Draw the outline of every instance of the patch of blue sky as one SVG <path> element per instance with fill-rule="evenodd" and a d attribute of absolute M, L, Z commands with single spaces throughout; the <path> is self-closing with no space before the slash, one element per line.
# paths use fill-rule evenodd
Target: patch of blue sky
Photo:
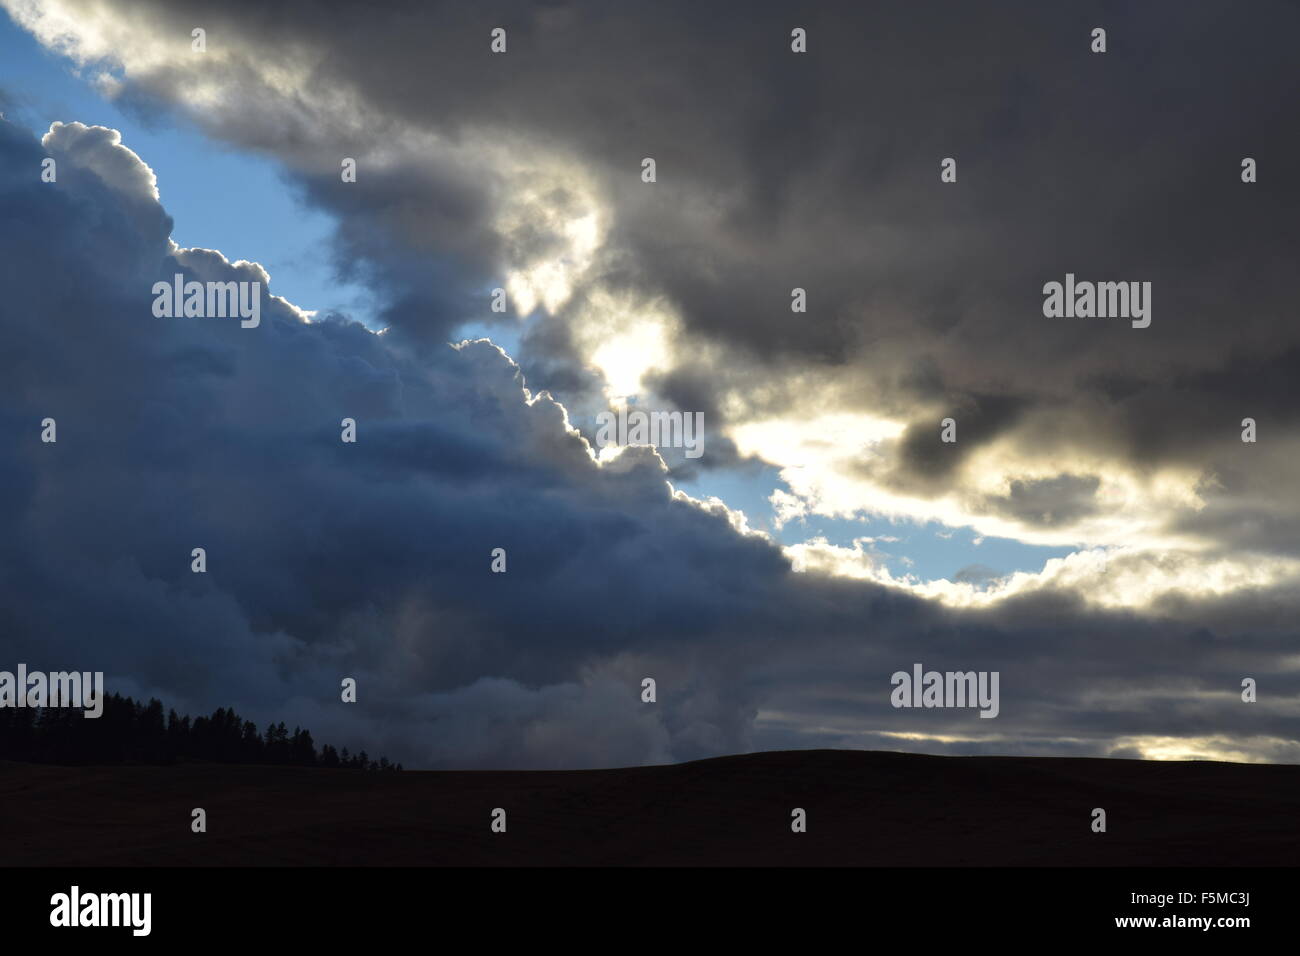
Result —
<path fill-rule="evenodd" d="M 42 136 L 53 122 L 79 122 L 119 129 L 123 144 L 138 154 L 155 172 L 162 203 L 174 220 L 173 239 L 180 245 L 218 249 L 231 260 L 244 259 L 260 262 L 271 276 L 270 291 L 309 311 L 342 313 L 372 326 L 373 297 L 364 287 L 339 280 L 330 257 L 330 241 L 336 224 L 331 216 L 304 203 L 285 178 L 278 164 L 264 157 L 234 152 L 182 123 L 151 123 L 105 99 L 68 59 L 45 50 L 31 35 L 0 15 L 0 88 L 4 93 L 6 118 Z"/>
<path fill-rule="evenodd" d="M 678 488 L 696 498 L 718 497 L 732 508 L 744 511 L 751 527 L 765 531 L 782 544 L 795 544 L 819 537 L 839 547 L 852 547 L 854 540 L 866 537 L 875 539 L 866 549 L 896 577 L 909 573 L 922 580 L 967 578 L 974 583 L 1020 571 L 1039 572 L 1047 560 L 1071 554 L 1076 548 L 1032 545 L 1008 538 L 984 537 L 968 527 L 952 528 L 937 522 L 897 521 L 876 517 L 846 519 L 812 515 L 789 521 L 779 529 L 775 528 L 775 513 L 769 500 L 774 489 L 787 490 L 776 468 L 765 466 L 748 470 L 730 469 L 702 472 L 695 480 L 675 483 Z"/>

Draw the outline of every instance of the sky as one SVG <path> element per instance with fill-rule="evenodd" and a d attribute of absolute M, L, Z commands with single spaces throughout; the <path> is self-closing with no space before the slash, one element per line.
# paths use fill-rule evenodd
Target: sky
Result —
<path fill-rule="evenodd" d="M 355 6 L 0 1 L 4 248 L 3 355 L 7 556 L 1 581 L 9 658 L 106 671 L 111 686 L 199 711 L 223 705 L 425 767 L 573 767 L 657 763 L 757 749 L 838 746 L 926 751 L 1295 760 L 1300 752 L 1294 585 L 1300 572 L 1294 251 L 1297 76 L 1285 38 L 1300 23 L 1295 5 L 1266 2 L 1248 17 L 1226 4 L 1073 7 L 800 3 L 638 8 L 587 3 Z M 261 325 L 153 316 L 151 286 L 179 271 L 199 280 L 260 280 L 269 292 Z M 891 707 L 891 675 L 918 662 L 943 670 L 999 671 L 1001 713 Z M 1151 323 L 1044 314 L 1044 284 L 1066 278 L 1151 283 Z M 703 413 L 704 450 L 599 447 L 597 414 L 622 408 Z M 342 676 L 358 678 L 358 703 L 337 701 Z M 195 542 L 206 542 L 210 571 L 190 572 Z M 338 442 L 342 417 L 358 421 L 358 442 Z M 46 415 L 58 420 L 58 443 L 38 439 Z M 807 30 L 807 53 L 791 50 L 792 28 Z M 1256 159 L 1258 181 L 1242 182 L 1242 158 Z M 40 181 L 43 157 L 57 161 L 57 181 Z M 495 547 L 507 549 L 508 571 L 490 570 Z M 492 28 L 506 29 L 506 52 L 491 51 Z"/>

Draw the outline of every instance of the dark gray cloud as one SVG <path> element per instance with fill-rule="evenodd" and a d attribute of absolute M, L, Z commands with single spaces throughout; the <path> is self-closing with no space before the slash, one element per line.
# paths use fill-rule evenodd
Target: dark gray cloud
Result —
<path fill-rule="evenodd" d="M 1094 499 L 1100 480 L 1095 476 L 1060 475 L 1054 478 L 1031 481 L 1013 481 L 1006 496 L 990 496 L 984 504 L 995 512 L 1012 516 L 1025 523 L 1049 526 L 1068 524 L 1082 515 L 1096 511 Z"/>
<path fill-rule="evenodd" d="M 1293 220 L 1300 201 L 1294 166 L 1300 85 L 1288 39 L 1300 25 L 1295 4 L 1265 2 L 1249 15 L 1227 3 L 1157 3 L 1075 10 L 1025 1 L 986 7 L 957 3 L 657 4 L 654 13 L 596 3 L 412 4 L 377 13 L 346 4 L 150 4 L 148 45 L 185 43 L 194 24 L 206 26 L 211 54 L 134 70 L 120 98 L 152 116 L 161 104 L 177 105 L 218 137 L 284 158 L 308 198 L 339 216 L 338 266 L 383 292 L 382 317 L 419 340 L 439 343 L 468 316 L 488 320 L 482 290 L 501 281 L 501 262 L 545 254 L 556 235 L 534 223 L 503 233 L 498 217 L 519 195 L 500 170 L 553 152 L 590 180 L 608 214 L 609 235 L 558 321 L 567 322 L 588 288 L 621 289 L 670 301 L 690 338 L 725 349 L 727 368 L 683 357 L 662 387 L 725 426 L 717 392 L 741 380 L 808 373 L 869 381 L 856 406 L 913 422 L 893 474 L 931 494 L 962 490 L 961 455 L 929 453 L 933 412 L 974 413 L 971 441 L 1005 437 L 1031 458 L 1044 431 L 1074 453 L 1114 456 L 1118 468 L 1229 467 L 1240 417 L 1255 416 L 1275 439 L 1300 440 L 1296 427 Z M 1118 320 L 1045 320 L 1040 287 L 1071 272 L 1082 278 L 1151 281 L 1154 324 L 1141 332 Z M 574 338 L 534 324 L 519 357 L 536 387 L 555 389 L 577 413 L 598 395 Z M 1275 469 L 1250 487 L 1295 518 Z M 193 78 L 221 86 L 237 109 L 196 104 Z M 579 192 L 562 177 L 544 187 L 552 209 L 574 208 Z M 366 156 L 358 183 L 339 189 L 340 155 Z M 266 66 L 298 68 L 297 92 L 274 88 Z M 637 178 L 642 156 L 656 157 L 660 181 L 648 189 Z M 487 34 L 498 25 L 509 30 L 509 53 L 490 55 Z M 1243 155 L 1259 160 L 1260 181 L 1247 187 L 1238 179 Z M 808 29 L 809 54 L 789 53 L 792 26 Z M 809 313 L 790 314 L 789 289 L 808 289 Z M 939 183 L 939 159 L 958 159 L 958 183 Z M 1109 53 L 1089 52 L 1092 27 L 1108 29 Z M 980 416 L 985 407 L 1034 408 L 1034 416 Z"/>
<path fill-rule="evenodd" d="M 441 343 L 466 319 L 487 320 L 485 289 L 502 282 L 501 264 L 553 253 L 555 230 L 534 216 L 503 227 L 522 192 L 510 169 L 562 155 L 589 184 L 539 172 L 545 209 L 574 210 L 591 185 L 611 231 L 556 317 L 529 327 L 522 359 L 529 389 L 550 388 L 576 413 L 598 407 L 573 317 L 599 290 L 669 301 L 698 350 L 654 381 L 662 396 L 725 421 L 722 386 L 743 378 L 770 387 L 751 408 L 795 406 L 802 374 L 863 383 L 845 405 L 910 421 L 881 480 L 934 496 L 958 486 L 962 461 L 1006 440 L 1022 454 L 1106 454 L 1134 472 L 1190 463 L 1204 469 L 1207 508 L 1180 518 L 1185 529 L 1242 550 L 1295 554 L 1296 505 L 1285 455 L 1267 451 L 1245 465 L 1237 437 L 1243 404 L 1278 441 L 1294 440 L 1294 176 L 1293 5 L 1247 16 L 1225 5 L 1072 11 L 1040 5 L 657 6 L 653 17 L 606 5 L 557 3 L 476 9 L 435 3 L 381 16 L 354 5 L 157 5 L 139 42 L 187 42 L 193 25 L 208 29 L 210 61 L 134 73 L 121 98 L 148 116 L 175 106 L 227 141 L 282 158 L 305 197 L 338 216 L 337 268 L 373 287 L 391 331 L 379 337 L 342 317 L 305 325 L 287 304 L 268 302 L 258 330 L 221 320 L 152 318 L 150 284 L 181 269 L 203 278 L 254 274 L 211 254 L 169 250 L 170 222 L 142 172 L 103 130 L 63 127 L 48 146 L 61 159 L 58 185 L 39 183 L 40 144 L 0 123 L 0 202 L 22 229 L 0 232 L 3 409 L 1 606 L 7 658 L 106 671 L 118 685 L 199 707 L 233 704 L 260 719 L 300 719 L 317 733 L 427 766 L 581 766 L 682 759 L 761 746 L 846 744 L 968 751 L 1100 753 L 1126 738 L 1224 738 L 1216 750 L 1296 760 L 1294 590 L 1255 583 L 1099 610 L 1074 589 L 1049 587 L 980 609 L 951 609 L 866 582 L 795 573 L 767 540 L 735 533 L 726 516 L 671 497 L 657 458 L 637 451 L 597 468 L 553 399 L 526 402 L 521 371 L 486 343 L 452 351 Z M 934 668 L 1002 671 L 1003 713 L 992 722 L 967 711 L 890 709 L 888 675 L 917 661 Z M 1154 282 L 1153 326 L 1043 319 L 1040 287 L 1063 274 Z M 970 499 L 979 510 L 1049 528 L 1094 511 L 1092 473 L 1060 471 Z M 307 72 L 296 90 L 268 90 L 264 66 L 278 53 Z M 221 85 L 237 109 L 196 107 L 194 73 Z M 938 410 L 958 417 L 959 446 L 938 447 Z M 365 156 L 357 183 L 339 189 L 338 160 Z M 341 676 L 361 678 L 361 704 L 336 704 Z M 1113 52 L 1092 57 L 1086 39 L 1101 17 Z M 790 26 L 809 28 L 810 54 L 788 54 Z M 510 29 L 508 55 L 487 54 L 488 30 Z M 1261 182 L 1239 183 L 1240 156 L 1260 158 Z M 659 704 L 639 703 L 640 677 L 659 680 Z M 937 182 L 941 157 L 958 158 L 958 184 Z M 1260 679 L 1261 703 L 1240 703 L 1243 676 Z M 59 444 L 40 445 L 38 422 L 58 418 Z M 189 573 L 193 546 L 208 548 L 210 574 Z M 809 289 L 809 314 L 788 311 L 794 285 Z M 358 419 L 357 445 L 337 441 L 342 416 Z M 508 549 L 508 574 L 487 572 L 492 547 Z M 645 155 L 660 165 L 652 190 L 636 178 Z M 334 126 L 320 109 L 341 95 Z"/>

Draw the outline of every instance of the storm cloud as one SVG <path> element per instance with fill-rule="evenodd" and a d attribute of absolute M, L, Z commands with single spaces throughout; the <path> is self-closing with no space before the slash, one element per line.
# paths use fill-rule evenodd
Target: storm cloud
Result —
<path fill-rule="evenodd" d="M 311 304 L 266 298 L 261 323 L 152 317 L 150 286 L 171 277 L 272 282 L 248 249 L 179 249 L 147 163 L 112 131 L 68 122 L 37 142 L 14 125 L 0 125 L 3 172 L 3 328 L 4 650 L 35 667 L 106 670 L 111 687 L 302 724 L 419 766 L 588 766 L 667 761 L 770 746 L 879 746 L 964 752 L 1197 754 L 1294 760 L 1300 752 L 1294 622 L 1299 514 L 1294 257 L 1297 75 L 1290 46 L 1300 14 L 1284 3 L 1250 15 L 1214 4 L 1079 12 L 1039 5 L 657 4 L 652 14 L 601 4 L 416 5 L 382 18 L 358 5 L 10 4 L 15 20 L 83 66 L 120 105 L 196 123 L 214 139 L 277 159 L 305 200 L 336 217 L 335 268 L 372 289 L 381 335 L 344 316 L 310 317 Z M 749 460 L 782 468 L 791 514 L 887 514 L 1082 549 L 1036 573 L 905 583 L 881 571 L 870 551 L 815 542 L 784 550 L 721 503 L 690 500 L 669 482 Z M 628 398 L 706 413 L 711 437 L 701 463 L 637 448 L 597 460 L 589 417 Z M 995 722 L 961 711 L 891 709 L 889 675 L 916 662 L 941 670 L 1000 670 L 1004 703 Z M 1153 283 L 1153 324 L 1044 317 L 1041 287 L 1066 276 Z M 482 341 L 448 346 L 464 322 L 514 322 L 534 312 L 517 355 Z M 514 315 L 492 316 L 486 291 L 505 286 Z M 359 678 L 358 705 L 336 704 L 342 676 Z M 1094 19 L 1109 29 L 1109 53 L 1089 53 Z M 190 549 L 207 548 L 209 574 L 190 573 Z M 1242 157 L 1259 159 L 1259 183 L 1240 182 Z M 789 52 L 793 26 L 808 29 L 809 53 Z M 488 52 L 494 26 L 508 28 L 508 53 Z M 1241 703 L 1242 678 L 1259 679 L 1260 702 Z M 357 419 L 358 443 L 339 443 L 341 418 Z M 59 161 L 58 183 L 39 182 L 42 157 Z M 1259 421 L 1259 443 L 1240 442 L 1242 418 Z M 488 572 L 494 547 L 508 550 L 508 573 Z M 357 182 L 340 183 L 341 158 L 358 159 Z M 942 158 L 957 158 L 957 183 L 939 182 Z M 58 443 L 41 444 L 38 424 L 56 418 Z M 659 682 L 656 705 L 638 698 L 645 676 Z M 808 312 L 791 313 L 791 288 L 807 290 Z M 206 29 L 208 52 L 191 52 L 192 28 Z M 645 156 L 657 159 L 657 182 L 640 182 Z M 942 443 L 939 422 L 950 415 L 959 440 Z"/>

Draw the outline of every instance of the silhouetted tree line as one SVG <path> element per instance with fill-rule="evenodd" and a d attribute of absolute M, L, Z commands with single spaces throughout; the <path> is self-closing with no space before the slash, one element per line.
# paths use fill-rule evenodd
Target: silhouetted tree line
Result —
<path fill-rule="evenodd" d="M 53 764 L 168 764 L 186 760 L 230 763 L 314 766 L 379 771 L 401 771 L 401 764 L 392 764 L 384 757 L 372 761 L 364 750 L 351 756 L 346 747 L 339 751 L 326 743 L 318 751 L 309 731 L 295 727 L 291 734 L 284 723 L 268 725 L 264 733 L 230 709 L 218 708 L 211 716 L 179 717 L 173 708 L 164 716 L 163 705 L 155 698 L 144 704 L 115 693 L 105 699 L 101 717 L 88 719 L 76 708 L 24 708 L 0 707 L 0 759 Z"/>

